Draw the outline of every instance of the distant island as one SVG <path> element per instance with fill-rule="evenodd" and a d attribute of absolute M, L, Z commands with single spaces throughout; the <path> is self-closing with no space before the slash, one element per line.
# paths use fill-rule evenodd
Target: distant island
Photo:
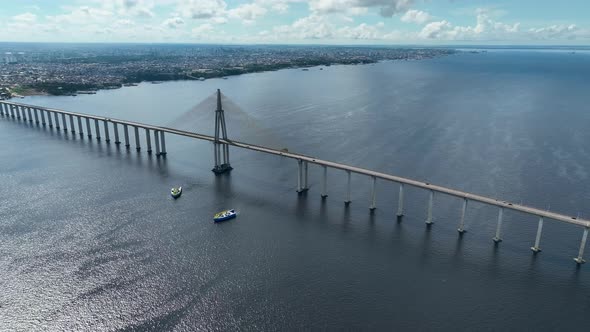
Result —
<path fill-rule="evenodd" d="M 0 43 L 0 99 L 22 96 L 42 94 L 49 95 L 70 95 L 95 93 L 98 89 L 115 89 L 125 86 L 133 86 L 140 82 L 149 81 L 156 83 L 174 80 L 199 80 L 291 68 L 302 68 L 316 66 L 367 64 L 387 60 L 416 60 L 448 55 L 457 52 L 453 49 L 437 48 L 353 47 L 349 46 L 257 46 L 201 45 L 97 44 L 68 44 Z"/>

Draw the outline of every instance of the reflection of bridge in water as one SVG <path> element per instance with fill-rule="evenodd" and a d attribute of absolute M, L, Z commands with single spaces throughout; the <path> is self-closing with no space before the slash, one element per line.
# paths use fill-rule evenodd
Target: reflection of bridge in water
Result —
<path fill-rule="evenodd" d="M 345 171 L 347 179 L 347 190 L 345 204 L 351 203 L 351 177 L 353 173 L 369 177 L 372 185 L 369 210 L 376 210 L 376 184 L 378 179 L 399 184 L 399 193 L 397 211 L 398 222 L 404 218 L 404 186 L 411 186 L 429 191 L 426 224 L 430 226 L 433 222 L 433 207 L 435 194 L 445 194 L 462 200 L 458 230 L 461 236 L 465 231 L 464 224 L 466 210 L 469 202 L 477 202 L 498 208 L 496 231 L 493 240 L 497 245 L 501 240 L 503 216 L 506 210 L 512 210 L 535 216 L 539 218 L 537 231 L 534 244 L 531 250 L 536 253 L 541 251 L 540 242 L 544 219 L 551 219 L 583 227 L 583 234 L 578 255 L 573 259 L 579 264 L 584 263 L 583 255 L 590 227 L 590 221 L 540 209 L 482 196 L 392 175 L 290 152 L 228 139 L 221 99 L 221 93 L 217 90 L 217 107 L 215 111 L 215 135 L 211 136 L 162 126 L 154 126 L 136 122 L 103 117 L 5 101 L 0 101 L 0 113 L 2 117 L 31 122 L 46 127 L 60 129 L 67 133 L 69 120 L 69 129 L 72 134 L 76 134 L 75 118 L 77 122 L 77 133 L 84 138 L 84 128 L 89 139 L 94 135 L 97 140 L 101 140 L 100 124 L 102 123 L 105 143 L 109 143 L 111 129 L 113 133 L 116 145 L 121 145 L 119 127 L 123 127 L 123 135 L 126 148 L 131 148 L 129 128 L 133 129 L 135 147 L 137 151 L 141 150 L 139 133 L 141 129 L 145 134 L 148 155 L 152 153 L 151 133 L 153 132 L 156 156 L 163 157 L 167 154 L 165 140 L 165 133 L 213 142 L 214 148 L 214 165 L 213 172 L 220 174 L 231 171 L 229 156 L 229 146 L 237 147 L 293 159 L 297 160 L 297 193 L 308 191 L 308 165 L 313 164 L 322 167 L 321 198 L 327 198 L 327 168 Z M 94 122 L 94 132 L 92 132 L 91 122 Z"/>

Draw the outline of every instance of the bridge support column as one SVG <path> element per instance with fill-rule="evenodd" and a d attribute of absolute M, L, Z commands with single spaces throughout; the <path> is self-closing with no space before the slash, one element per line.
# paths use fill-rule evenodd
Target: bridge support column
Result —
<path fill-rule="evenodd" d="M 348 205 L 351 203 L 351 171 L 347 171 L 347 194 L 344 202 L 347 206 Z"/>
<path fill-rule="evenodd" d="M 83 137 L 84 134 L 83 131 L 82 118 L 79 116 L 77 116 L 78 128 L 79 133 L 80 137 Z"/>
<path fill-rule="evenodd" d="M 73 115 L 70 114 L 69 116 L 71 131 L 71 133 L 75 133 L 75 131 L 74 120 Z"/>
<path fill-rule="evenodd" d="M 458 228 L 458 232 L 461 234 L 466 232 L 465 228 L 464 230 L 464 225 L 466 210 L 468 203 L 468 199 L 466 198 L 464 198 L 461 213 L 460 222 Z"/>
<path fill-rule="evenodd" d="M 125 146 L 127 148 L 131 147 L 130 146 L 129 139 L 128 125 L 126 124 L 123 125 L 124 130 Z"/>
<path fill-rule="evenodd" d="M 92 136 L 91 128 L 90 124 L 90 120 L 89 118 L 85 118 L 87 133 L 88 138 L 91 138 Z"/>
<path fill-rule="evenodd" d="M 326 198 L 328 196 L 327 191 L 327 166 L 323 166 L 322 186 L 322 191 L 321 196 L 322 198 Z"/>
<path fill-rule="evenodd" d="M 585 226 L 584 230 L 583 235 L 580 246 L 578 257 L 574 258 L 574 260 L 577 264 L 581 264 L 585 263 L 585 260 L 583 259 L 583 255 L 587 239 L 588 235 L 589 228 Z"/>
<path fill-rule="evenodd" d="M 39 116 L 36 108 L 33 108 L 32 110 L 34 115 L 35 123 L 38 124 L 40 123 L 39 118 Z"/>
<path fill-rule="evenodd" d="M 532 247 L 531 248 L 532 251 L 536 253 L 541 251 L 540 244 L 541 235 L 542 231 L 543 223 L 543 217 L 540 217 L 539 219 L 537 232 L 534 246 Z"/>
<path fill-rule="evenodd" d="M 297 190 L 295 190 L 299 193 L 301 193 L 307 190 L 307 189 L 304 185 L 304 175 L 303 177 L 304 169 L 304 162 L 300 159 L 296 161 L 298 162 L 298 167 L 297 180 L 298 178 L 297 186 Z"/>
<path fill-rule="evenodd" d="M 0 115 L 3 116 L 5 115 L 5 104 L 1 103 L 0 104 Z"/>
<path fill-rule="evenodd" d="M 151 143 L 150 130 L 146 128 L 145 131 L 146 136 L 147 152 L 148 154 L 152 154 L 152 148 Z"/>
<path fill-rule="evenodd" d="M 54 112 L 55 127 L 58 131 L 60 129 L 59 116 L 57 112 Z"/>
<path fill-rule="evenodd" d="M 31 113 L 31 108 L 27 107 L 26 106 L 27 111 L 28 119 L 29 122 L 33 122 L 32 111 Z"/>
<path fill-rule="evenodd" d="M 20 120 L 21 118 L 21 113 L 19 108 L 17 107 L 19 106 L 12 105 L 12 107 L 14 110 L 16 114 L 16 118 Z"/>
<path fill-rule="evenodd" d="M 49 126 L 49 128 L 53 128 L 52 112 L 48 111 L 47 112 L 47 118 Z"/>
<path fill-rule="evenodd" d="M 110 143 L 109 129 L 108 125 L 108 121 L 104 120 L 103 119 L 103 124 L 105 135 L 105 141 L 106 143 Z"/>
<path fill-rule="evenodd" d="M 372 178 L 372 191 L 371 200 L 371 204 L 368 208 L 372 211 L 376 209 L 376 178 L 374 175 Z"/>
<path fill-rule="evenodd" d="M 308 184 L 308 162 L 306 161 L 302 164 L 304 164 L 304 169 L 303 167 L 304 173 L 303 190 L 307 191 L 309 189 Z"/>
<path fill-rule="evenodd" d="M 66 117 L 65 113 L 60 114 L 62 115 L 62 121 L 63 131 L 66 132 L 67 132 L 68 128 L 67 127 Z"/>
<path fill-rule="evenodd" d="M 98 119 L 94 119 L 95 127 L 95 135 L 96 139 L 100 141 L 101 138 L 100 135 L 99 121 Z"/>
<path fill-rule="evenodd" d="M 403 213 L 404 195 L 404 184 L 402 183 L 400 183 L 399 191 L 398 204 L 397 217 L 399 218 L 403 217 Z"/>
<path fill-rule="evenodd" d="M 498 219 L 496 233 L 495 237 L 493 239 L 494 242 L 498 243 L 502 241 L 501 236 L 501 228 L 503 220 L 503 210 L 505 210 L 501 207 L 499 210 L 498 215 Z"/>
<path fill-rule="evenodd" d="M 41 123 L 45 128 L 46 124 L 46 111 L 42 110 L 44 109 L 39 109 L 41 121 Z"/>
<path fill-rule="evenodd" d="M 115 138 L 115 142 L 113 142 L 117 145 L 121 145 L 119 144 L 121 143 L 119 139 L 118 124 L 115 122 L 113 122 L 113 127 Z"/>
<path fill-rule="evenodd" d="M 166 149 L 165 140 L 164 132 L 160 132 L 161 144 L 161 150 L 160 155 L 165 156 L 167 153 Z"/>
<path fill-rule="evenodd" d="M 433 207 L 434 197 L 434 191 L 430 189 L 428 207 L 427 214 L 427 218 L 425 222 L 428 225 L 430 225 L 434 223 L 433 219 L 432 218 Z"/>
<path fill-rule="evenodd" d="M 139 138 L 139 129 L 136 125 L 134 128 L 135 132 L 135 139 L 136 147 L 136 151 L 140 151 L 141 149 Z"/>
<path fill-rule="evenodd" d="M 159 131 L 155 130 L 154 133 L 154 140 L 156 151 L 156 157 L 159 157 L 161 152 L 160 150 L 160 146 Z"/>

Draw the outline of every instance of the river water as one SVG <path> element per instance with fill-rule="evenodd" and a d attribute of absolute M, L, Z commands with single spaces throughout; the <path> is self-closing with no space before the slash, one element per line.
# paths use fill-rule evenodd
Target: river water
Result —
<path fill-rule="evenodd" d="M 304 195 L 296 195 L 296 161 L 231 149 L 232 175 L 214 177 L 212 144 L 168 135 L 166 159 L 0 117 L 0 331 L 149 330 L 165 331 L 349 329 L 378 330 L 586 330 L 590 303 L 590 275 L 587 266 L 577 267 L 572 258 L 577 255 L 583 229 L 546 220 L 539 255 L 532 254 L 537 218 L 506 211 L 501 244 L 493 245 L 497 209 L 473 203 L 466 214 L 467 234 L 459 238 L 456 229 L 462 202 L 449 197 L 435 196 L 433 227 L 425 227 L 427 192 L 408 188 L 406 195 L 406 215 L 401 223 L 395 220 L 398 186 L 377 181 L 377 211 L 368 213 L 371 184 L 367 177 L 353 176 L 352 205 L 345 207 L 346 174 L 333 170 L 328 171 L 328 199 L 320 200 L 321 170 L 310 166 L 310 191 Z M 590 53 L 499 50 L 480 54 L 465 53 L 428 60 L 276 71 L 196 82 L 148 84 L 75 97 L 27 97 L 21 102 L 167 126 L 219 88 L 242 110 L 226 113 L 230 137 L 286 148 L 293 151 L 590 219 L 590 158 L 589 103 Z M 212 133 L 212 113 L 195 108 L 192 122 L 177 124 L 197 132 Z M 240 211 L 237 220 L 214 225 L 211 215 L 228 207 Z M 181 184 L 185 193 L 176 201 L 169 198 L 169 188 Z"/>

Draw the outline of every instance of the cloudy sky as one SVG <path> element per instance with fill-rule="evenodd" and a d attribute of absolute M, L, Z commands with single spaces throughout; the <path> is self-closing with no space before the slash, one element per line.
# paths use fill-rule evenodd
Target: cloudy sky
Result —
<path fill-rule="evenodd" d="M 567 44 L 590 45 L 590 0 L 325 0 L 49 0 L 0 0 L 0 41 L 118 42 L 251 43 L 344 44 Z"/>

